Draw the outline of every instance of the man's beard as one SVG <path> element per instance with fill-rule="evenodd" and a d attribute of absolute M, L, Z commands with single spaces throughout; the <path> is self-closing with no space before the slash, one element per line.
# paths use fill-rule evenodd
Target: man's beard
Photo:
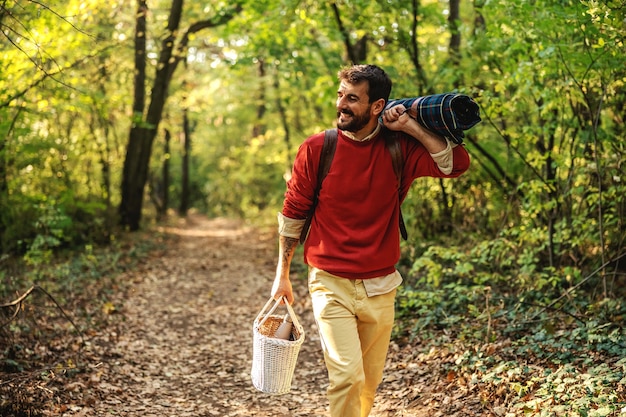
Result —
<path fill-rule="evenodd" d="M 341 111 L 337 111 L 337 127 L 342 130 L 351 132 L 355 133 L 362 129 L 369 123 L 371 119 L 370 114 L 370 108 L 368 107 L 367 111 L 359 115 L 355 115 L 353 112 L 348 109 Z M 340 122 L 340 117 L 342 113 L 352 116 L 351 120 L 344 122 Z"/>

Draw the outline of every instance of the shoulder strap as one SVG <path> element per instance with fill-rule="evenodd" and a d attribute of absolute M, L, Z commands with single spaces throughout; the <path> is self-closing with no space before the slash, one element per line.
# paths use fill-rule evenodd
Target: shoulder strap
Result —
<path fill-rule="evenodd" d="M 327 175 L 329 171 L 335 153 L 338 136 L 337 129 L 329 129 L 325 131 L 324 142 L 321 155 L 319 164 L 318 177 L 318 181 L 315 196 L 315 200 L 317 200 L 322 183 L 324 179 Z"/>
<path fill-rule="evenodd" d="M 313 202 L 311 208 L 307 217 L 300 235 L 300 243 L 304 243 L 308 234 L 313 215 L 318 202 L 319 192 L 322 183 L 329 171 L 335 153 L 338 135 L 337 129 L 329 129 L 325 131 L 324 140 L 319 162 L 318 171 L 317 185 L 315 190 Z"/>
<path fill-rule="evenodd" d="M 402 152 L 399 141 L 395 137 L 390 135 L 386 139 L 386 144 L 389 151 L 391 155 L 393 168 L 396 176 L 399 182 L 399 187 L 401 186 L 402 178 L 402 174 L 404 162 L 402 158 Z"/>
<path fill-rule="evenodd" d="M 402 179 L 402 174 L 404 166 L 404 161 L 402 157 L 402 152 L 399 141 L 394 134 L 386 136 L 386 144 L 392 159 L 392 163 L 394 171 L 398 180 L 398 196 L 401 201 Z M 404 221 L 402 211 L 400 206 L 399 215 L 399 226 L 402 238 L 407 241 L 408 235 Z"/>

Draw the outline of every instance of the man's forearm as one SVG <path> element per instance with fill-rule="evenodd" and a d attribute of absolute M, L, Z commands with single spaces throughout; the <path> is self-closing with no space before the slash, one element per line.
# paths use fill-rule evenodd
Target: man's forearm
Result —
<path fill-rule="evenodd" d="M 288 271 L 294 255 L 296 249 L 299 243 L 299 239 L 291 237 L 283 236 L 281 235 L 279 238 L 279 253 L 280 257 L 279 262 L 279 267 L 283 270 Z"/>
<path fill-rule="evenodd" d="M 297 246 L 299 242 L 298 238 L 289 237 L 280 235 L 279 240 L 279 256 L 275 279 L 272 288 L 272 297 L 277 300 L 285 296 L 290 305 L 294 300 L 292 285 L 290 279 L 290 265 L 294 255 Z"/>
<path fill-rule="evenodd" d="M 448 143 L 444 138 L 431 132 L 422 126 L 415 120 L 411 118 L 404 126 L 404 132 L 408 134 L 423 144 L 430 154 L 436 154 L 446 150 Z"/>

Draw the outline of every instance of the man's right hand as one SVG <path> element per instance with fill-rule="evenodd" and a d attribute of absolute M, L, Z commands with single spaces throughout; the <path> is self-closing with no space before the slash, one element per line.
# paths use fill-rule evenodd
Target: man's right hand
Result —
<path fill-rule="evenodd" d="M 289 277 L 281 277 L 278 272 L 273 284 L 271 295 L 274 300 L 278 300 L 285 297 L 290 305 L 293 304 L 294 300 L 292 285 Z"/>

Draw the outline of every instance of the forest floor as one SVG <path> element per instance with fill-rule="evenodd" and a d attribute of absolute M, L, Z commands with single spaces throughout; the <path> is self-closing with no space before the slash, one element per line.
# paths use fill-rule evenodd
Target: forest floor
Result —
<path fill-rule="evenodd" d="M 276 235 L 262 232 L 231 220 L 209 219 L 196 215 L 159 228 L 158 233 L 165 234 L 162 247 L 154 252 L 136 268 L 127 270 L 117 279 L 127 284 L 109 295 L 111 301 L 105 304 L 107 322 L 85 333 L 85 346 L 78 347 L 75 362 L 50 370 L 35 383 L 0 372 L 0 385 L 13 390 L 23 389 L 24 396 L 38 396 L 44 400 L 38 415 L 49 416 L 138 416 L 146 417 L 265 416 L 328 416 L 325 394 L 327 379 L 303 272 L 292 275 L 296 296 L 295 309 L 305 329 L 306 339 L 301 349 L 290 393 L 276 397 L 256 391 L 251 382 L 250 375 L 252 359 L 252 322 L 269 297 L 277 253 Z M 454 361 L 454 354 L 413 344 L 402 346 L 391 344 L 384 380 L 379 389 L 371 416 L 381 417 L 402 416 L 487 416 L 504 415 L 480 395 L 445 370 L 445 363 Z M 11 416 L 30 415 L 15 410 L 13 415 L 5 405 L 4 412 Z"/>

